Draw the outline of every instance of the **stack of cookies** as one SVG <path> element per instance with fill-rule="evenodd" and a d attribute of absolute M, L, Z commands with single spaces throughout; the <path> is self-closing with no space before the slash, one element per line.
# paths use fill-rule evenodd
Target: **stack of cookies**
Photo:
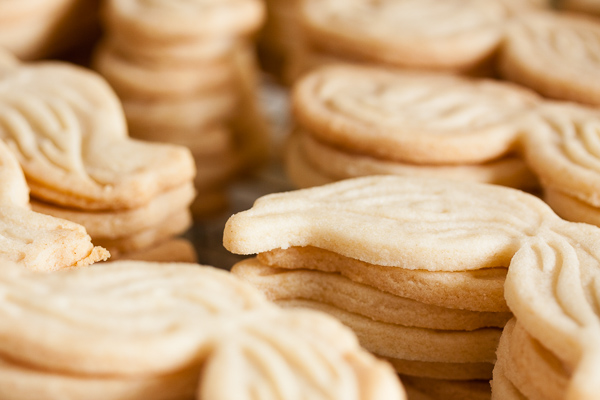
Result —
<path fill-rule="evenodd" d="M 255 289 L 223 271 L 194 264 L 171 263 L 120 262 L 57 274 L 33 274 L 5 262 L 0 269 L 0 290 L 4 295 L 0 316 L 0 395 L 3 400 L 41 399 L 138 400 L 249 399 L 382 400 L 405 400 L 404 390 L 392 369 L 360 348 L 353 333 L 329 316 L 309 311 L 286 311 L 272 305 Z"/>
<path fill-rule="evenodd" d="M 433 176 L 498 184 L 532 190 L 538 183 L 521 158 L 519 142 L 524 131 L 522 121 L 527 119 L 540 100 L 534 93 L 508 83 L 438 73 L 395 71 L 375 67 L 355 66 L 345 64 L 320 68 L 307 75 L 294 86 L 292 98 L 294 118 L 297 125 L 286 150 L 286 166 L 288 177 L 297 187 L 309 187 L 343 179 L 367 175 L 388 174 L 411 176 Z"/>
<path fill-rule="evenodd" d="M 191 224 L 190 205 L 194 197 L 194 161 L 188 149 L 181 146 L 143 142 L 129 138 L 121 106 L 116 96 L 107 83 L 96 73 L 64 63 L 43 62 L 11 66 L 0 71 L 0 103 L 3 110 L 0 126 L 0 136 L 14 153 L 23 168 L 31 192 L 33 210 L 73 221 L 85 226 L 95 243 L 107 248 L 115 255 L 140 250 L 184 232 Z"/>
<path fill-rule="evenodd" d="M 558 219 L 542 201 L 521 191 L 497 186 L 437 179 L 373 176 L 347 180 L 314 188 L 266 196 L 257 200 L 251 209 L 232 216 L 225 226 L 224 246 L 235 254 L 258 254 L 257 258 L 242 261 L 233 267 L 232 272 L 255 285 L 271 299 L 285 306 L 317 309 L 333 315 L 353 329 L 364 347 L 380 357 L 389 360 L 415 391 L 439 399 L 490 398 L 489 381 L 502 328 L 511 316 L 503 295 L 505 276 L 513 255 L 546 218 Z"/>
<path fill-rule="evenodd" d="M 506 300 L 515 317 L 506 327 L 502 335 L 492 384 L 493 394 L 492 398 L 497 400 L 576 399 L 586 400 L 597 399 L 600 393 L 600 321 L 598 309 L 600 270 L 600 231 L 596 226 L 570 223 L 557 219 L 547 219 L 534 235 L 517 251 L 510 265 L 505 287 Z"/>
<path fill-rule="evenodd" d="M 547 5 L 545 1 L 493 0 L 450 0 L 441 2 L 433 0 L 386 0 L 382 1 L 356 0 L 301 0 L 299 14 L 303 40 L 300 46 L 296 46 L 293 59 L 288 74 L 294 80 L 312 68 L 337 61 L 382 64 L 390 66 L 454 71 L 464 73 L 489 76 L 494 73 L 493 63 L 496 50 L 502 40 L 507 22 L 514 14 Z"/>
<path fill-rule="evenodd" d="M 37 59 L 56 55 L 81 45 L 89 45 L 98 34 L 98 0 L 21 0 L 17 1 L 0 1 L 0 47 L 4 47 L 21 59 L 26 60 Z"/>
<path fill-rule="evenodd" d="M 131 135 L 144 140 L 168 142 L 186 146 L 192 151 L 198 170 L 195 183 L 198 195 L 193 208 L 197 215 L 208 214 L 226 205 L 226 185 L 241 168 L 259 160 L 266 150 L 266 135 L 256 100 L 255 64 L 249 58 L 249 38 L 258 28 L 263 18 L 263 6 L 259 0 L 235 0 L 217 3 L 205 0 L 185 1 L 170 1 L 110 0 L 105 2 L 102 15 L 106 36 L 95 57 L 95 68 L 107 78 L 122 100 Z"/>
<path fill-rule="evenodd" d="M 4 143 L 0 140 L 0 263 L 4 264 L 10 262 L 33 271 L 54 271 L 67 268 L 86 266 L 95 262 L 106 260 L 110 254 L 103 248 L 92 246 L 91 239 L 84 227 L 72 222 L 31 211 L 29 200 L 29 189 L 22 170 L 15 157 Z"/>
<path fill-rule="evenodd" d="M 531 88 L 545 96 L 557 99 L 579 102 L 596 106 L 600 105 L 600 74 L 599 69 L 600 49 L 600 20 L 587 16 L 547 11 L 531 13 L 515 20 L 511 25 L 500 54 L 500 72 L 504 78 Z"/>

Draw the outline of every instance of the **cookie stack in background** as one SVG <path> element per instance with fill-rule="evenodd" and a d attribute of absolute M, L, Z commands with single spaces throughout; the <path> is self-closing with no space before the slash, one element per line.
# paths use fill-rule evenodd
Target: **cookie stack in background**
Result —
<path fill-rule="evenodd" d="M 499 59 L 499 69 L 502 77 L 530 88 L 549 98 L 572 101 L 595 106 L 600 105 L 600 42 L 600 20 L 588 16 L 552 11 L 530 13 L 514 20 L 507 32 L 506 39 L 501 49 Z"/>
<path fill-rule="evenodd" d="M 224 246 L 235 254 L 258 254 L 257 258 L 245 260 L 235 265 L 231 272 L 252 283 L 274 301 L 289 307 L 308 307 L 329 313 L 353 329 L 364 347 L 377 355 L 390 361 L 408 384 L 414 381 L 414 390 L 439 399 L 490 398 L 489 381 L 502 328 L 511 315 L 504 300 L 503 289 L 507 269 L 514 253 L 546 219 L 557 218 L 549 207 L 536 197 L 517 190 L 496 186 L 436 179 L 389 176 L 374 176 L 346 180 L 314 188 L 266 196 L 257 200 L 252 208 L 232 216 L 225 226 Z"/>
<path fill-rule="evenodd" d="M 257 81 L 251 37 L 258 29 L 264 17 L 263 4 L 257 0 L 235 0 L 218 3 L 200 0 L 184 2 L 124 0 L 106 0 L 101 14 L 106 35 L 95 56 L 94 66 L 115 89 L 122 101 L 131 135 L 146 140 L 176 143 L 191 148 L 197 167 L 195 184 L 198 195 L 192 207 L 196 216 L 209 215 L 227 204 L 227 185 L 235 175 L 247 170 L 264 160 L 268 152 L 268 139 L 267 126 L 257 102 Z"/>
<path fill-rule="evenodd" d="M 0 135 L 17 157 L 24 171 L 31 193 L 33 210 L 73 221 L 85 226 L 94 242 L 108 249 L 114 257 L 152 246 L 186 231 L 191 224 L 190 206 L 195 194 L 193 183 L 195 170 L 194 161 L 188 149 L 177 145 L 152 143 L 131 139 L 127 134 L 127 129 L 121 106 L 112 89 L 97 73 L 70 64 L 53 62 L 36 62 L 8 67 L 0 71 L 0 102 L 3 112 L 1 116 Z"/>
<path fill-rule="evenodd" d="M 499 44 L 502 40 L 507 23 L 514 15 L 548 5 L 545 1 L 490 0 L 483 2 L 475 0 L 451 0 L 442 2 L 431 0 L 389 0 L 374 2 L 363 0 L 342 1 L 338 0 L 300 0 L 298 7 L 298 17 L 301 28 L 300 40 L 292 47 L 291 62 L 287 64 L 285 75 L 290 83 L 315 67 L 337 62 L 351 62 L 384 65 L 396 67 L 451 71 L 480 76 L 494 76 L 494 57 Z"/>
<path fill-rule="evenodd" d="M 82 46 L 90 47 L 99 34 L 98 11 L 100 0 L 21 0 L 17 1 L 0 1 L 0 46 L 11 52 L 24 61 L 58 56 Z"/>
<path fill-rule="evenodd" d="M 458 180 L 486 182 L 530 190 L 537 188 L 537 181 L 521 157 L 519 143 L 524 132 L 523 120 L 527 119 L 541 99 L 534 93 L 509 83 L 444 74 L 409 71 L 393 71 L 375 67 L 339 65 L 320 68 L 301 79 L 293 88 L 292 101 L 296 127 L 286 149 L 286 168 L 289 179 L 298 187 L 308 187 L 343 179 L 369 175 L 388 174 L 408 176 L 432 176 Z"/>

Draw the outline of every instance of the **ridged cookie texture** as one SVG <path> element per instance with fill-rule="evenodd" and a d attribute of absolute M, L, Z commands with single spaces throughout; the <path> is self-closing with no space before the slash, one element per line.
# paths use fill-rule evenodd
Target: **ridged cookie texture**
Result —
<path fill-rule="evenodd" d="M 15 379 L 0 387 L 0 393 L 7 399 L 31 398 L 32 393 L 48 398 L 66 398 L 94 388 L 93 398 L 124 399 L 187 399 L 191 397 L 250 399 L 259 393 L 262 398 L 294 399 L 298 396 L 333 399 L 405 399 L 403 389 L 389 366 L 376 360 L 359 347 L 351 332 L 331 318 L 311 311 L 286 312 L 271 304 L 255 289 L 223 271 L 194 264 L 174 264 L 119 261 L 102 266 L 50 275 L 37 275 L 9 266 L 0 270 L 0 287 L 4 301 L 0 304 L 1 370 L 9 371 Z"/>
<path fill-rule="evenodd" d="M 22 170 L 15 157 L 4 143 L 0 141 L 0 181 L 2 185 L 0 192 L 0 258 L 4 261 L 11 261 L 27 269 L 37 271 L 52 271 L 61 269 L 88 265 L 108 258 L 110 254 L 104 249 L 93 245 L 90 237 L 83 226 L 66 220 L 45 215 L 32 211 L 29 202 L 29 190 Z"/>
<path fill-rule="evenodd" d="M 159 193 L 193 179 L 195 171 L 193 160 L 188 150 L 182 147 L 136 141 L 128 137 L 122 109 L 117 98 L 106 82 L 96 74 L 76 66 L 55 62 L 31 63 L 0 71 L 1 137 L 16 154 L 30 185 L 32 196 L 68 207 L 102 210 L 140 207 Z"/>
<path fill-rule="evenodd" d="M 600 105 L 600 87 L 596 84 L 598 77 L 600 34 L 600 25 L 597 20 L 586 16 L 546 11 L 526 14 L 515 20 L 508 28 L 506 39 L 500 51 L 499 68 L 503 77 L 533 89 L 547 97 L 564 100 L 574 101 L 592 105 Z"/>
<path fill-rule="evenodd" d="M 319 140 L 346 150 L 383 159 L 423 164 L 469 164 L 485 162 L 501 157 L 513 151 L 521 131 L 519 122 L 538 102 L 539 98 L 531 92 L 511 84 L 489 80 L 476 80 L 456 76 L 421 72 L 391 71 L 379 68 L 346 66 L 326 67 L 308 76 L 295 86 L 293 93 L 294 116 L 299 125 Z"/>
<path fill-rule="evenodd" d="M 375 176 L 347 180 L 320 187 L 264 196 L 256 201 L 251 209 L 234 215 L 227 222 L 224 233 L 224 245 L 232 252 L 242 254 L 256 254 L 279 248 L 284 249 L 294 246 L 314 246 L 371 264 L 434 271 L 460 271 L 502 266 L 506 267 L 524 239 L 549 220 L 558 219 L 549 207 L 538 199 L 525 193 L 497 186 L 430 179 L 415 179 L 391 176 Z"/>

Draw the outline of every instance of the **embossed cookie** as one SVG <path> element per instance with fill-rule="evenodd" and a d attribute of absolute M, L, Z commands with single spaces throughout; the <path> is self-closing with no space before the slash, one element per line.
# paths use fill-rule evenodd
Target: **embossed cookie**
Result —
<path fill-rule="evenodd" d="M 0 331 L 4 339 L 0 347 L 2 382 L 9 380 L 8 386 L 1 385 L 0 392 L 6 399 L 20 399 L 36 395 L 45 398 L 50 395 L 66 397 L 97 389 L 93 398 L 115 399 L 124 397 L 134 399 L 224 398 L 251 399 L 254 393 L 286 399 L 302 394 L 319 399 L 404 399 L 403 388 L 389 366 L 376 360 L 359 347 L 353 334 L 330 317 L 310 311 L 284 311 L 267 302 L 259 292 L 226 272 L 193 264 L 169 264 L 121 261 L 94 268 L 54 275 L 33 275 L 8 266 L 0 270 L 0 288 L 11 295 L 0 312 Z M 90 340 L 76 340 L 83 335 Z M 46 335 L 36 334 L 43 329 Z"/>
<path fill-rule="evenodd" d="M 577 222 L 584 222 L 598 225 L 600 221 L 600 160 L 597 141 L 597 130 L 600 125 L 600 113 L 596 109 L 571 103 L 548 102 L 540 105 L 531 117 L 531 123 L 528 128 L 528 133 L 525 137 L 525 154 L 527 162 L 539 178 L 545 193 L 545 199 L 561 217 Z"/>
<path fill-rule="evenodd" d="M 181 219 L 178 223 L 168 223 L 168 229 L 157 227 L 166 223 L 166 218 L 176 212 L 186 214 L 195 194 L 191 185 L 195 176 L 195 164 L 189 150 L 181 146 L 144 142 L 129 138 L 121 106 L 115 94 L 101 77 L 94 73 L 68 64 L 47 62 L 22 64 L 0 72 L 0 105 L 5 111 L 0 118 L 3 123 L 0 129 L 0 136 L 17 157 L 25 173 L 37 210 L 62 218 L 70 219 L 87 227 L 94 241 L 102 242 L 116 252 L 138 250 L 141 244 L 151 245 L 150 237 L 165 239 L 165 234 L 173 235 L 183 232 L 189 224 Z M 142 232 L 162 232 L 158 235 L 144 234 L 144 241 L 130 239 Z M 123 246 L 114 244 L 115 238 L 123 238 Z"/>
<path fill-rule="evenodd" d="M 293 88 L 293 103 L 296 131 L 286 151 L 286 166 L 291 180 L 299 187 L 311 186 L 316 183 L 370 175 L 385 174 L 427 176 L 493 183 L 527 189 L 537 188 L 538 183 L 521 158 L 521 138 L 525 131 L 523 122 L 541 100 L 532 92 L 507 83 L 424 72 L 387 70 L 383 68 L 336 65 L 316 70 L 298 82 Z"/>
<path fill-rule="evenodd" d="M 106 260 L 110 255 L 104 248 L 92 246 L 90 237 L 83 226 L 63 219 L 55 218 L 32 211 L 29 202 L 29 190 L 23 172 L 16 159 L 4 143 L 0 141 L 0 181 L 2 185 L 0 192 L 0 228 L 1 234 L 0 259 L 4 262 L 10 261 L 33 271 L 51 271 L 67 268 L 86 266 L 95 262 Z"/>
<path fill-rule="evenodd" d="M 505 78 L 531 88 L 545 96 L 552 98 L 579 102 L 592 105 L 600 105 L 600 87 L 594 83 L 598 81 L 598 58 L 600 54 L 600 22 L 586 16 L 552 12 L 538 12 L 525 15 L 517 19 L 510 25 L 505 42 L 500 53 L 500 72 Z"/>
<path fill-rule="evenodd" d="M 562 221 L 541 200 L 519 191 L 497 186 L 435 179 L 388 176 L 373 176 L 346 180 L 315 188 L 270 195 L 258 199 L 251 209 L 231 216 L 225 227 L 224 246 L 236 254 L 258 254 L 257 258 L 243 261 L 233 267 L 232 272 L 260 289 L 272 300 L 287 307 L 305 307 L 327 312 L 352 328 L 366 348 L 378 356 L 390 360 L 399 373 L 434 380 L 467 381 L 490 380 L 495 357 L 495 352 L 502 328 L 511 315 L 504 300 L 503 289 L 507 268 L 513 256 L 526 240 L 549 221 Z M 481 382 L 472 382 L 474 388 L 481 388 Z M 490 387 L 485 385 L 488 397 Z"/>
<path fill-rule="evenodd" d="M 435 164 L 478 163 L 501 157 L 513 150 L 520 128 L 517 122 L 539 102 L 538 97 L 530 92 L 514 85 L 488 80 L 474 80 L 448 75 L 417 72 L 397 72 L 374 68 L 351 66 L 334 66 L 317 71 L 304 79 L 294 88 L 293 97 L 294 115 L 299 125 L 322 141 L 344 149 L 385 159 L 424 164 Z"/>
<path fill-rule="evenodd" d="M 503 26 L 510 15 L 500 1 L 490 1 L 482 2 L 465 0 L 453 0 L 444 2 L 411 0 L 370 2 L 363 0 L 342 1 L 336 0 L 308 0 L 301 3 L 301 20 L 307 40 L 315 45 L 332 53 L 361 58 L 374 62 L 382 62 L 406 67 L 461 69 L 468 69 L 482 62 L 491 55 L 502 38 Z"/>

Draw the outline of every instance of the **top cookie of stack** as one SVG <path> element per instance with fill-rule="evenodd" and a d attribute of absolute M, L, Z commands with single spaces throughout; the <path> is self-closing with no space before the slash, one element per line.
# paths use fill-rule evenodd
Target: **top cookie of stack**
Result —
<path fill-rule="evenodd" d="M 206 1 L 110 0 L 105 3 L 102 15 L 106 33 L 104 42 L 96 51 L 95 68 L 104 75 L 122 100 L 131 135 L 145 140 L 169 142 L 187 146 L 192 150 L 198 171 L 195 184 L 199 193 L 196 206 L 199 211 L 211 211 L 206 203 L 210 198 L 224 198 L 224 186 L 242 164 L 256 161 L 260 152 L 264 150 L 265 139 L 256 136 L 258 129 L 249 129 L 245 120 L 238 124 L 247 129 L 237 135 L 230 124 L 239 109 L 257 111 L 258 107 L 254 102 L 254 82 L 243 69 L 254 68 L 247 61 L 247 37 L 254 32 L 262 21 L 264 12 L 261 1 L 253 0 Z M 217 200 L 217 208 L 225 203 Z"/>

